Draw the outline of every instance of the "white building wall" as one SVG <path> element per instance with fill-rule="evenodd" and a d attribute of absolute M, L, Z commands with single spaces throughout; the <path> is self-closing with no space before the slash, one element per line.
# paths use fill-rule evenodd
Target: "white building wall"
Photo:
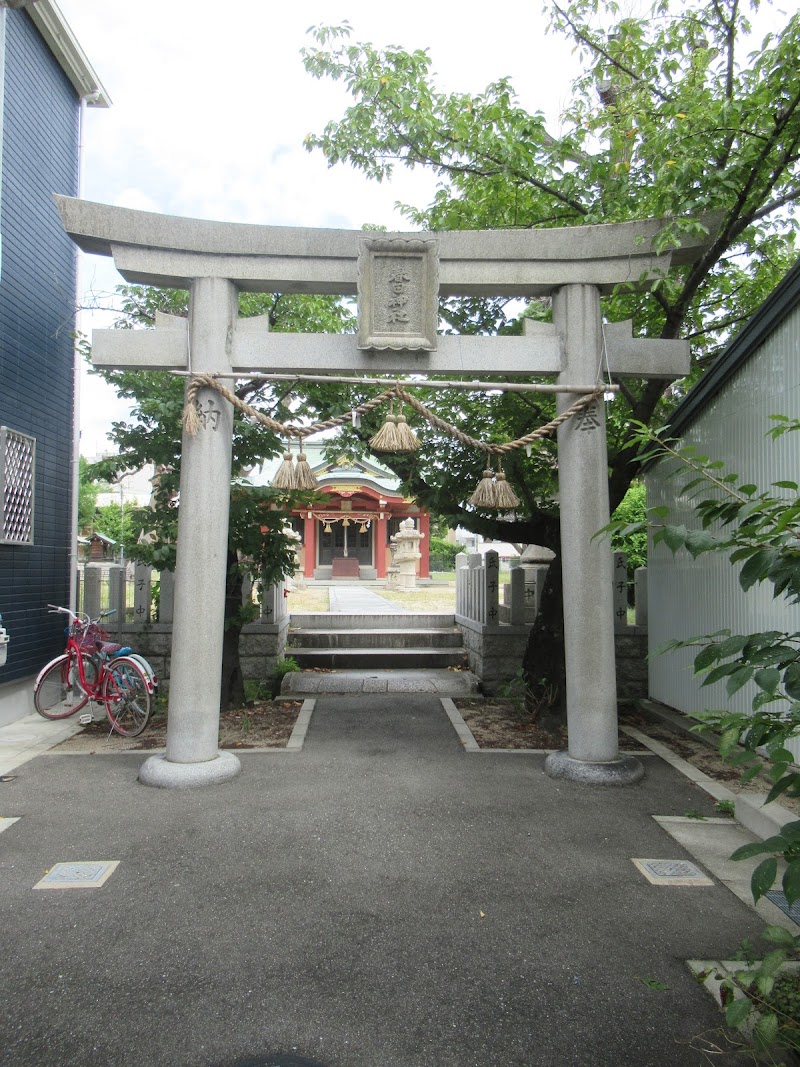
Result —
<path fill-rule="evenodd" d="M 702 454 L 725 461 L 727 471 L 733 471 L 765 491 L 777 480 L 800 481 L 800 433 L 787 434 L 775 441 L 765 436 L 773 413 L 800 419 L 800 309 L 796 309 L 780 324 L 754 354 L 723 387 L 682 436 L 682 443 L 693 443 Z M 766 630 L 800 631 L 800 606 L 790 607 L 783 598 L 773 599 L 769 583 L 743 592 L 737 580 L 742 564 L 731 566 L 726 556 L 712 552 L 695 560 L 683 549 L 675 557 L 664 545 L 651 546 L 648 561 L 649 644 L 651 652 L 669 639 L 690 637 L 727 629 L 736 635 Z M 703 689 L 691 669 L 691 649 L 650 658 L 649 689 L 651 697 L 686 713 L 710 709 L 749 710 L 756 687 L 749 685 L 729 699 L 723 681 Z M 671 523 L 701 528 L 687 496 L 677 494 L 683 481 L 668 478 L 668 466 L 664 461 L 646 475 L 648 506 L 668 505 Z M 800 757 L 800 740 L 792 746 Z"/>

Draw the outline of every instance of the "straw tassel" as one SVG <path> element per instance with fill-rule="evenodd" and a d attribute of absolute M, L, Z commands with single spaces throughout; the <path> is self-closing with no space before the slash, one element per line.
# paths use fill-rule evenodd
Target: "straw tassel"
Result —
<path fill-rule="evenodd" d="M 483 472 L 482 478 L 480 482 L 469 501 L 473 506 L 488 509 L 493 509 L 497 506 L 495 502 L 496 499 L 494 477 L 494 473 L 488 466 Z"/>
<path fill-rule="evenodd" d="M 296 488 L 296 483 L 292 452 L 287 450 L 283 455 L 283 461 L 275 475 L 272 481 L 272 487 L 280 489 L 292 489 Z"/>
<path fill-rule="evenodd" d="M 312 490 L 318 488 L 318 482 L 309 464 L 305 453 L 301 450 L 297 458 L 295 473 L 295 488 L 300 489 Z"/>
<path fill-rule="evenodd" d="M 395 451 L 400 452 L 411 452 L 419 450 L 420 446 L 419 440 L 414 432 L 408 424 L 405 416 L 401 411 L 396 418 L 397 426 L 396 425 L 397 443 Z"/>
<path fill-rule="evenodd" d="M 370 446 L 374 451 L 383 452 L 396 452 L 398 448 L 397 418 L 392 412 L 386 417 L 386 421 L 370 441 Z"/>
<path fill-rule="evenodd" d="M 191 437 L 195 437 L 200 427 L 200 420 L 198 410 L 198 403 L 197 394 L 199 390 L 198 386 L 196 382 L 191 382 L 187 390 L 185 405 L 182 417 L 183 428 L 187 435 Z"/>
<path fill-rule="evenodd" d="M 498 459 L 498 469 L 495 478 L 495 502 L 494 507 L 498 510 L 510 510 L 519 506 L 520 501 L 507 481 L 506 476 L 502 469 Z"/>

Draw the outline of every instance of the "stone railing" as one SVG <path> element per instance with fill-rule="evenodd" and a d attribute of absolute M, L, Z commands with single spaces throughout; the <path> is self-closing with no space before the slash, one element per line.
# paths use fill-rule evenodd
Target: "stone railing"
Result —
<path fill-rule="evenodd" d="M 493 694 L 515 676 L 523 660 L 530 630 L 536 619 L 552 553 L 536 546 L 529 546 L 516 566 L 510 570 L 508 584 L 500 584 L 499 557 L 495 551 L 456 556 L 456 621 L 463 634 L 471 669 L 481 680 L 484 693 Z M 635 571 L 635 623 L 628 623 L 629 586 L 626 554 L 616 551 L 613 555 L 614 611 L 618 698 L 625 699 L 647 696 L 647 596 L 646 567 Z"/>
<path fill-rule="evenodd" d="M 515 677 L 521 665 L 531 627 L 535 619 L 538 606 L 537 583 L 540 596 L 542 577 L 538 565 L 521 565 L 512 572 L 511 587 L 504 587 L 502 604 L 500 598 L 499 554 L 491 549 L 485 553 L 459 554 L 456 558 L 456 603 L 455 620 L 462 633 L 471 671 L 480 679 L 484 693 L 492 695 Z"/>
<path fill-rule="evenodd" d="M 141 564 L 136 564 L 133 579 L 133 621 L 126 621 L 125 605 L 131 601 L 127 594 L 126 567 L 116 565 L 106 568 L 108 584 L 108 607 L 117 611 L 103 623 L 117 640 L 132 646 L 149 660 L 162 681 L 169 680 L 174 602 L 174 576 L 169 570 L 159 572 Z M 284 581 L 267 589 L 260 606 L 260 619 L 244 626 L 240 640 L 240 655 L 243 674 L 246 679 L 268 680 L 276 662 L 284 653 L 289 624 L 289 616 L 286 593 L 287 585 Z M 94 618 L 99 615 L 101 608 L 101 570 L 86 567 L 82 595 L 82 610 Z M 157 612 L 153 610 L 153 585 L 157 580 L 159 584 Z M 243 599 L 250 600 L 251 589 L 244 589 Z M 202 597 L 198 596 L 197 611 L 203 611 Z M 204 653 L 198 649 L 198 657 Z"/>

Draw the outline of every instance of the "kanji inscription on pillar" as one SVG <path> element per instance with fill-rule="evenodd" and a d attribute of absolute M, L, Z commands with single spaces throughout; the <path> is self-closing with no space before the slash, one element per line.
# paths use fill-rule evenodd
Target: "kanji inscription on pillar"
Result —
<path fill-rule="evenodd" d="M 361 241 L 358 262 L 358 347 L 365 350 L 432 351 L 436 348 L 436 332 L 438 317 L 438 242 L 434 239 L 378 238 Z"/>
<path fill-rule="evenodd" d="M 581 431 L 590 431 L 599 428 L 600 424 L 600 419 L 598 406 L 597 402 L 592 402 L 575 415 L 576 428 Z"/>

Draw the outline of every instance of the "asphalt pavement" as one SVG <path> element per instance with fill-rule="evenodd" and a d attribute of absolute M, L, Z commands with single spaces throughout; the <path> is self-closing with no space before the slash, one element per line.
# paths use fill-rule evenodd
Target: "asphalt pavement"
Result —
<path fill-rule="evenodd" d="M 168 1067 L 671 1067 L 705 1066 L 704 1041 L 725 1043 L 721 1014 L 685 966 L 688 958 L 728 959 L 745 937 L 756 943 L 764 922 L 714 876 L 708 886 L 652 886 L 631 859 L 693 859 L 654 816 L 715 815 L 709 795 L 657 756 L 645 756 L 646 778 L 636 787 L 610 788 L 552 780 L 543 773 L 544 755 L 466 752 L 435 693 L 319 696 L 301 752 L 241 753 L 242 773 L 224 784 L 192 790 L 159 790 L 135 780 L 142 753 L 95 757 L 44 753 L 6 769 L 0 788 L 0 832 L 0 929 L 2 933 L 0 1064 L 16 1067 L 73 1064 Z M 55 863 L 119 861 L 101 888 L 33 889 Z M 734 1052 L 721 1064 L 753 1062 Z"/>

